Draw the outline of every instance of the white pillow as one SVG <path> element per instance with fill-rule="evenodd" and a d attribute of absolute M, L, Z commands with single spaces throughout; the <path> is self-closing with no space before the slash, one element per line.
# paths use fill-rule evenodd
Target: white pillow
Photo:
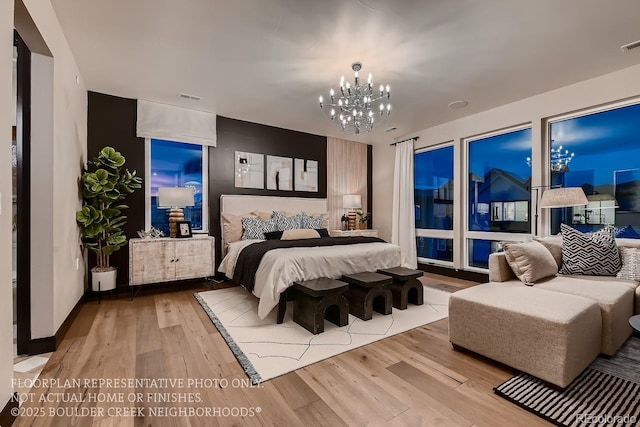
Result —
<path fill-rule="evenodd" d="M 532 241 L 524 243 L 510 243 L 506 242 L 502 244 L 505 254 L 506 260 L 516 276 L 525 284 L 530 285 L 541 279 L 555 275 L 558 271 L 558 266 L 550 251 L 543 245 L 536 241 Z"/>

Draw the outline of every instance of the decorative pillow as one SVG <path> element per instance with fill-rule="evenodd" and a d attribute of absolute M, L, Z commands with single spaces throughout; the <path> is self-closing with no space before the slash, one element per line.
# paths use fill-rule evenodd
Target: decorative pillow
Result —
<path fill-rule="evenodd" d="M 525 284 L 530 285 L 541 279 L 554 275 L 558 272 L 558 267 L 556 261 L 547 248 L 539 242 L 534 241 L 523 243 L 502 243 L 505 254 L 506 260 L 516 276 Z"/>
<path fill-rule="evenodd" d="M 263 220 L 268 220 L 272 218 L 272 212 L 254 211 L 252 211 L 251 214 L 252 215 L 257 217 Z"/>
<path fill-rule="evenodd" d="M 561 274 L 613 276 L 621 269 L 621 262 L 619 252 L 613 234 L 613 228 L 608 226 L 588 236 L 564 224 L 561 224 L 561 230 L 563 238 L 562 245 L 562 266 L 559 272 Z"/>
<path fill-rule="evenodd" d="M 535 237 L 534 236 L 534 240 L 540 243 L 547 248 L 555 260 L 557 265 L 558 269 L 562 266 L 562 239 L 555 236 L 550 236 L 545 238 Z"/>
<path fill-rule="evenodd" d="M 276 222 L 272 219 L 266 220 L 262 220 L 256 217 L 243 217 L 242 220 L 243 231 L 242 240 L 255 239 L 265 240 L 265 233 L 269 232 L 276 231 Z"/>
<path fill-rule="evenodd" d="M 302 229 L 302 215 L 298 214 L 291 216 L 287 216 L 277 211 L 273 211 L 273 217 L 272 217 L 276 224 L 277 230 L 281 231 L 293 229 Z"/>
<path fill-rule="evenodd" d="M 305 214 L 311 217 L 315 217 L 322 216 L 324 219 L 323 225 L 321 228 L 329 229 L 329 212 L 323 212 L 319 213 L 307 213 Z"/>
<path fill-rule="evenodd" d="M 273 231 L 271 232 L 266 232 L 264 233 L 266 240 L 280 240 L 284 232 L 282 231 Z"/>
<path fill-rule="evenodd" d="M 621 257 L 622 262 L 622 266 L 616 275 L 617 278 L 631 280 L 640 281 L 640 248 L 636 248 L 620 247 L 619 249 Z"/>
<path fill-rule="evenodd" d="M 222 213 L 223 227 L 224 238 L 226 243 L 230 243 L 241 240 L 243 235 L 243 231 L 242 218 L 247 217 L 253 215 L 248 213 L 243 215 L 238 215 L 227 213 Z"/>
<path fill-rule="evenodd" d="M 320 235 L 317 230 L 311 229 L 290 229 L 283 231 L 282 235 L 281 240 L 292 240 L 303 239 L 320 238 Z"/>
<path fill-rule="evenodd" d="M 324 218 L 322 215 L 315 217 L 310 216 L 306 214 L 302 214 L 302 228 L 311 229 L 316 229 L 325 228 L 324 225 Z"/>

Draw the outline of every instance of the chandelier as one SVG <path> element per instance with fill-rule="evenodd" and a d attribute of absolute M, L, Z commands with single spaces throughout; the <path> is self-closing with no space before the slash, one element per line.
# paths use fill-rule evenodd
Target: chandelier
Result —
<path fill-rule="evenodd" d="M 575 153 L 571 152 L 567 149 L 563 149 L 560 145 L 557 149 L 551 148 L 550 157 L 550 166 L 551 172 L 569 172 L 569 164 L 575 156 Z M 530 167 L 532 163 L 531 157 L 527 157 L 526 160 L 528 166 Z"/>
<path fill-rule="evenodd" d="M 338 93 L 331 88 L 329 92 L 330 100 L 325 103 L 322 96 L 319 97 L 320 107 L 330 115 L 331 121 L 341 128 L 343 132 L 357 134 L 372 131 L 375 119 L 381 122 L 389 116 L 391 108 L 390 100 L 390 86 L 381 84 L 378 90 L 374 90 L 372 73 L 369 73 L 366 83 L 362 84 L 358 74 L 363 64 L 356 62 L 351 65 L 354 72 L 354 84 L 352 85 L 342 76 Z"/>

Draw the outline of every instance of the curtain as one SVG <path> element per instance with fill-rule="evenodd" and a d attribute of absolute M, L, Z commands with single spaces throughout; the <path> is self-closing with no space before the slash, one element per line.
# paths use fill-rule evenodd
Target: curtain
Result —
<path fill-rule="evenodd" d="M 393 196 L 392 237 L 392 243 L 401 247 L 402 262 L 402 266 L 410 268 L 417 268 L 417 260 L 415 226 L 414 181 L 414 138 L 395 145 L 395 162 Z"/>
<path fill-rule="evenodd" d="M 210 146 L 216 146 L 216 115 L 211 113 L 142 100 L 138 100 L 137 109 L 136 136 L 144 138 L 152 138 Z"/>

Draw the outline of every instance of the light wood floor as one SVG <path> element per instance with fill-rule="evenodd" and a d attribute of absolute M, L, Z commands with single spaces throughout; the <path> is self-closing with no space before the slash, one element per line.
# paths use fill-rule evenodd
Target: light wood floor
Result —
<path fill-rule="evenodd" d="M 194 291 L 209 289 L 201 287 L 138 296 L 132 301 L 126 298 L 87 302 L 67 335 L 42 372 L 40 379 L 81 380 L 83 384 L 60 384 L 32 389 L 33 394 L 22 406 L 22 413 L 44 411 L 47 417 L 21 416 L 14 425 L 90 426 L 245 426 L 432 426 L 445 425 L 470 426 L 548 426 L 543 420 L 496 396 L 491 390 L 516 372 L 480 357 L 452 350 L 447 337 L 447 319 L 406 332 L 351 351 L 266 382 L 255 388 L 245 385 L 246 376 L 223 339 L 193 296 Z M 153 384 L 128 386 L 84 383 L 86 379 L 130 379 L 135 378 L 183 380 L 185 385 L 174 384 L 163 388 L 153 388 Z M 151 407 L 168 407 L 211 411 L 211 417 L 149 414 Z M 472 285 L 468 282 L 428 274 L 423 280 L 430 285 L 445 284 L 460 288 Z M 50 417 L 50 411 L 90 411 L 103 411 L 103 416 L 74 416 Z M 152 403 L 152 399 L 161 399 L 167 391 L 184 399 L 195 398 L 198 402 Z M 54 401 L 59 394 L 80 396 L 82 402 L 38 402 L 44 397 Z M 117 411 L 136 406 L 143 407 L 144 417 L 120 416 Z M 187 385 L 188 379 L 214 379 L 218 384 L 209 384 Z M 125 402 L 94 402 L 108 396 Z M 141 401 L 135 404 L 136 393 L 143 393 Z M 248 411 L 245 417 L 235 415 Z"/>

